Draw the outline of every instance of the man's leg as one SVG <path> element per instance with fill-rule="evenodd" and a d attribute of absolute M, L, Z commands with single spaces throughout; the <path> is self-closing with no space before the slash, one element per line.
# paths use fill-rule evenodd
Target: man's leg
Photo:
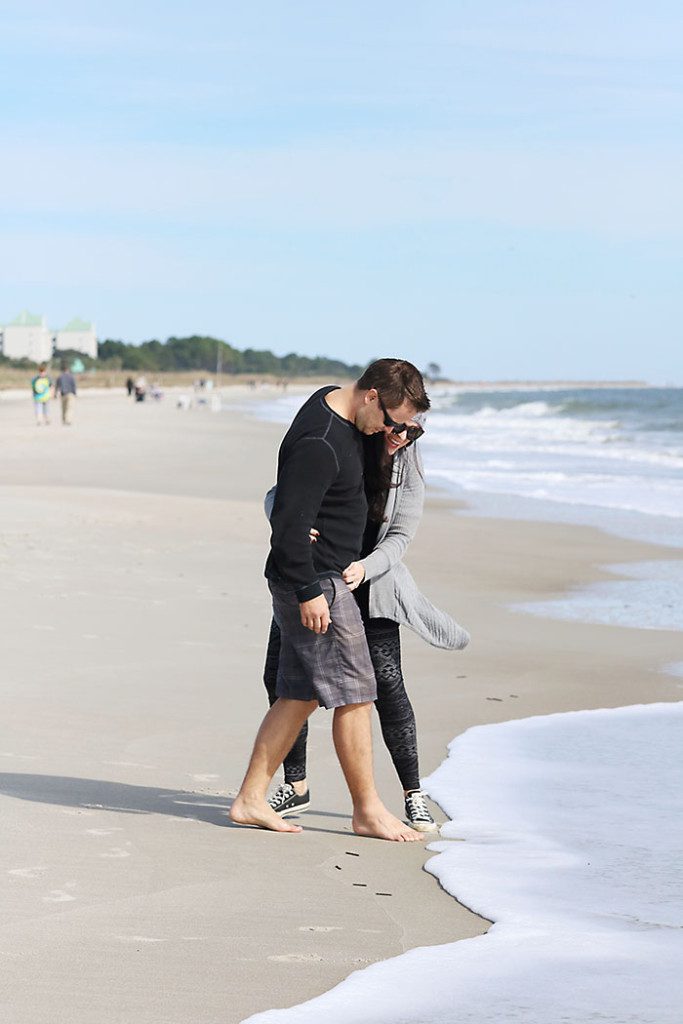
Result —
<path fill-rule="evenodd" d="M 230 809 L 229 815 L 232 821 L 239 824 L 255 825 L 275 831 L 288 832 L 300 832 L 302 827 L 289 824 L 268 805 L 266 798 L 267 789 L 275 772 L 290 749 L 303 724 L 318 705 L 318 701 L 305 701 L 279 698 L 266 715 L 257 735 L 248 769 L 239 792 Z"/>
<path fill-rule="evenodd" d="M 291 784 L 298 795 L 303 795 L 308 789 L 306 776 L 307 744 L 308 726 L 306 721 L 300 731 L 292 747 L 285 757 L 283 762 L 285 783 Z M 281 636 L 279 627 L 273 618 L 270 629 L 263 675 L 264 684 L 267 691 L 269 703 L 271 706 L 278 700 L 276 690 L 281 647 Z"/>
<path fill-rule="evenodd" d="M 71 409 L 73 397 L 70 393 L 68 393 L 62 396 L 62 420 L 64 425 L 70 425 L 71 421 Z"/>
<path fill-rule="evenodd" d="M 380 799 L 375 787 L 372 759 L 372 745 L 371 722 L 372 702 L 352 704 L 336 708 L 334 713 L 333 732 L 335 747 L 353 802 L 353 828 L 356 834 L 400 842 L 420 840 L 421 836 L 390 813 Z"/>

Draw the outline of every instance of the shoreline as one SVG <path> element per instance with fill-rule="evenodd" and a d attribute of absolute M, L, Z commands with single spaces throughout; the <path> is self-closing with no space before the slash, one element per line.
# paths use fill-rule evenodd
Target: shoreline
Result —
<path fill-rule="evenodd" d="M 36 877 L 6 876 L 11 910 L 1 932 L 17 952 L 11 969 L 13 1024 L 32 1024 L 49 1010 L 56 984 L 69 1011 L 51 1013 L 56 1022 L 112 1024 L 124 1014 L 142 1024 L 162 1019 L 169 1024 L 204 1017 L 236 1022 L 265 1008 L 297 1004 L 328 989 L 358 968 L 416 946 L 437 944 L 483 933 L 488 924 L 457 904 L 421 867 L 431 853 L 353 837 L 348 826 L 348 800 L 330 743 L 328 718 L 318 711 L 310 728 L 314 809 L 302 817 L 304 836 L 285 837 L 222 826 L 227 793 L 238 786 L 266 697 L 259 679 L 269 616 L 262 572 L 268 538 L 261 497 L 272 481 L 281 426 L 238 415 L 186 414 L 162 402 L 135 408 L 124 399 L 82 403 L 72 430 L 38 431 L 15 403 L 0 406 L 0 423 L 8 441 L 0 455 L 7 522 L 2 531 L 9 653 L 8 713 L 2 728 L 2 803 L 8 826 L 7 870 L 35 870 Z M 435 651 L 404 631 L 405 674 L 418 719 L 422 776 L 430 774 L 445 758 L 447 743 L 470 726 L 567 710 L 680 700 L 682 682 L 661 668 L 680 661 L 680 634 L 540 619 L 506 608 L 602 578 L 600 564 L 667 558 L 669 549 L 614 537 L 595 528 L 456 515 L 453 499 L 430 492 L 423 523 L 405 561 L 431 600 L 451 611 L 474 636 L 461 655 Z M 377 732 L 376 760 L 379 789 L 393 810 L 399 806 L 399 789 Z M 36 676 L 25 653 L 46 642 L 54 672 Z M 26 968 L 40 961 L 48 965 L 39 984 Z M 147 983 L 151 971 L 159 982 L 152 993 Z"/>
<path fill-rule="evenodd" d="M 273 374 L 243 373 L 232 375 L 201 370 L 157 371 L 133 371 L 98 369 L 92 375 L 85 371 L 77 375 L 77 383 L 84 393 L 96 391 L 107 393 L 125 389 L 126 378 L 142 375 L 161 384 L 171 391 L 191 389 L 195 380 L 202 378 L 212 382 L 213 388 L 232 390 L 241 386 L 251 391 L 264 387 L 282 388 L 282 386 L 312 390 L 329 382 L 329 378 L 322 376 L 278 376 Z M 592 380 L 462 380 L 438 378 L 429 382 L 431 388 L 461 391 L 548 391 L 572 389 L 598 390 L 661 389 L 683 389 L 683 384 L 661 383 L 633 380 L 598 381 Z M 0 398 L 25 396 L 30 389 L 31 370 L 20 370 L 0 367 Z M 51 372 L 56 376 L 57 368 L 52 367 Z"/>

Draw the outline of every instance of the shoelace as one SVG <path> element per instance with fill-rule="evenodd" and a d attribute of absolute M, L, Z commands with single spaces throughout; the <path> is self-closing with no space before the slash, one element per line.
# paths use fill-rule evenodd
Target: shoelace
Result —
<path fill-rule="evenodd" d="M 428 821 L 433 821 L 432 817 L 427 807 L 424 795 L 420 792 L 410 793 L 405 799 L 408 814 L 413 820 Z"/>
<path fill-rule="evenodd" d="M 279 786 L 278 788 L 269 799 L 268 802 L 270 806 L 274 807 L 288 800 L 296 794 L 291 784 L 286 783 Z"/>

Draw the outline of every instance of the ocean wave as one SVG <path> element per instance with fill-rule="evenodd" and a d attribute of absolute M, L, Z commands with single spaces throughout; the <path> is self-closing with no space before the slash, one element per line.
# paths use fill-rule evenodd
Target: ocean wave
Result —
<path fill-rule="evenodd" d="M 547 618 L 597 623 L 649 630 L 683 630 L 683 560 L 671 561 L 632 563 L 604 567 L 611 573 L 626 578 L 596 582 L 575 589 L 558 599 L 519 603 L 510 606 L 514 610 Z"/>
<path fill-rule="evenodd" d="M 505 419 L 521 417 L 538 418 L 554 414 L 558 411 L 558 407 L 553 407 L 544 401 L 533 401 L 502 408 L 486 405 L 472 414 L 473 417 L 488 418 L 495 416 Z"/>
<path fill-rule="evenodd" d="M 671 519 L 683 519 L 683 482 L 663 479 L 647 479 L 640 476 L 613 477 L 607 474 L 600 475 L 548 469 L 531 471 L 518 469 L 504 474 L 483 466 L 453 467 L 430 465 L 427 460 L 427 480 L 437 484 L 443 482 L 452 485 L 459 491 L 499 494 L 538 499 L 568 506 L 585 506 L 634 512 Z"/>
<path fill-rule="evenodd" d="M 428 415 L 426 435 L 420 442 L 429 478 L 445 480 L 461 489 L 542 499 L 572 507 L 591 506 L 683 518 L 683 436 L 649 428 L 674 422 L 679 411 L 683 418 L 683 389 L 580 389 L 480 390 L 439 391 L 433 398 L 433 411 Z M 288 423 L 306 396 L 291 394 L 263 402 L 258 415 L 282 423 Z M 649 425 L 640 430 L 638 423 Z"/>

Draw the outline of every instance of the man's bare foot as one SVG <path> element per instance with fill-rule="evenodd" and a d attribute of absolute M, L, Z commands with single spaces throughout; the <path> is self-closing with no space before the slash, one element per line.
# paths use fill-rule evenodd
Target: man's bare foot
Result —
<path fill-rule="evenodd" d="M 303 831 L 301 826 L 290 824 L 272 810 L 265 799 L 261 800 L 248 800 L 241 796 L 237 796 L 228 812 L 230 820 L 237 824 L 254 826 L 278 832 L 299 833 Z"/>
<path fill-rule="evenodd" d="M 377 808 L 365 811 L 354 811 L 352 826 L 355 833 L 361 836 L 369 837 L 398 842 L 411 842 L 418 841 L 424 838 L 421 834 L 406 825 L 390 813 L 381 803 Z"/>

